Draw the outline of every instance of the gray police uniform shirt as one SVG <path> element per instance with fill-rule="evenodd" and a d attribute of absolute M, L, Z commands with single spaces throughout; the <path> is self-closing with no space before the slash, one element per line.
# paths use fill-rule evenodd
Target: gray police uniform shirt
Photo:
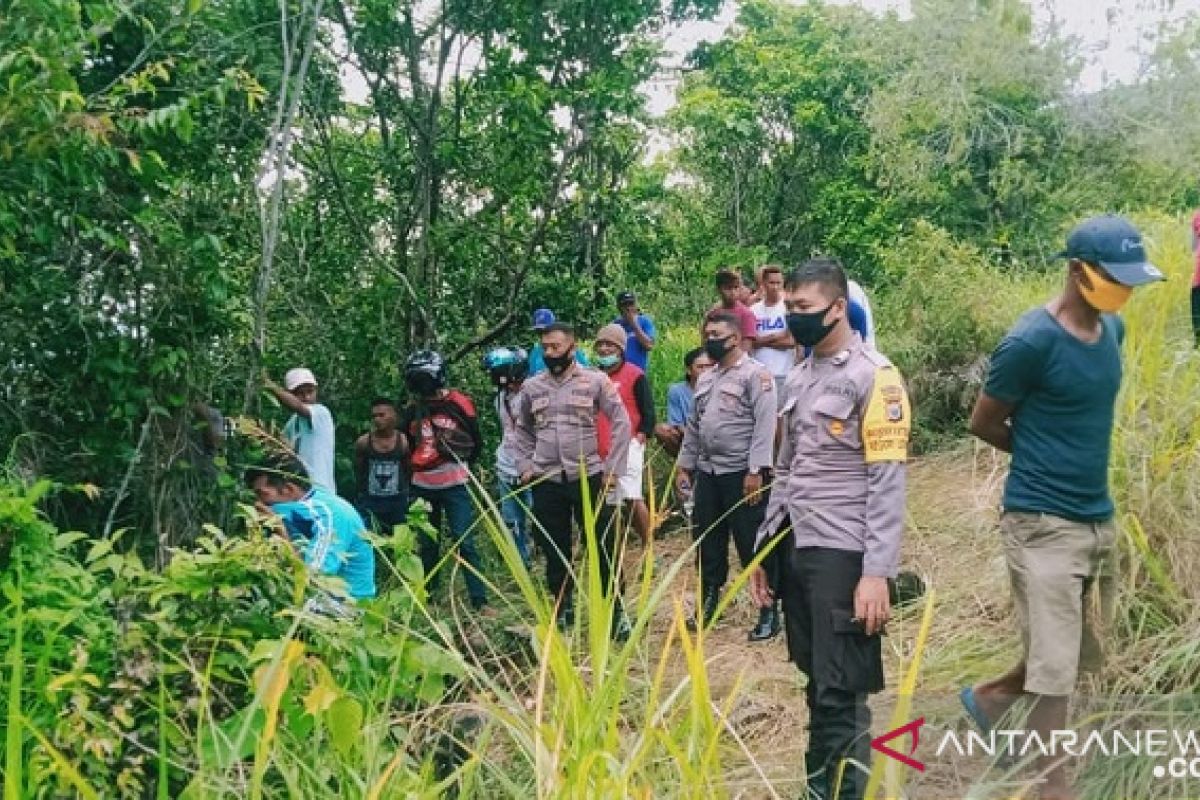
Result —
<path fill-rule="evenodd" d="M 586 475 L 594 475 L 603 471 L 619 477 L 625 473 L 628 447 L 631 437 L 631 422 L 614 385 L 603 372 L 574 364 L 563 376 L 555 377 L 547 370 L 526 380 L 515 400 L 517 410 L 512 445 L 520 473 L 531 471 L 535 477 L 559 482 L 579 480 L 581 462 Z M 611 422 L 611 447 L 606 463 L 599 458 L 596 421 L 599 413 L 605 414 Z"/>
<path fill-rule="evenodd" d="M 911 410 L 902 378 L 890 361 L 856 336 L 851 347 L 832 357 L 820 358 L 811 355 L 791 370 L 784 388 L 786 396 L 779 414 L 783 434 L 776 462 L 776 475 L 765 519 L 756 541 L 761 546 L 790 519 L 794 546 L 830 548 L 864 553 L 863 575 L 894 578 L 897 570 L 905 517 L 907 452 Z"/>
<path fill-rule="evenodd" d="M 701 375 L 695 388 L 693 409 L 686 422 L 683 441 L 677 463 L 680 468 L 691 471 L 696 469 L 716 476 L 748 470 L 763 470 L 771 467 L 776 426 L 777 407 L 774 378 L 768 369 L 748 355 L 743 356 L 728 369 L 717 366 Z"/>

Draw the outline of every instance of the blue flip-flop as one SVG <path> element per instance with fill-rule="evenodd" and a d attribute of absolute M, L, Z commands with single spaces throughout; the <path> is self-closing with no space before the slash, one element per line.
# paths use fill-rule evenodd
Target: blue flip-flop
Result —
<path fill-rule="evenodd" d="M 965 687 L 959 691 L 960 702 L 972 721 L 984 737 L 990 736 L 992 728 L 992 722 L 982 710 L 976 701 L 972 687 Z M 1016 764 L 1015 756 L 1007 751 L 1000 754 L 994 764 L 1001 769 L 1012 769 Z"/>
<path fill-rule="evenodd" d="M 991 731 L 991 722 L 978 705 L 974 696 L 973 688 L 968 686 L 961 689 L 959 693 L 959 698 L 961 703 L 968 715 L 982 734 L 987 737 Z"/>

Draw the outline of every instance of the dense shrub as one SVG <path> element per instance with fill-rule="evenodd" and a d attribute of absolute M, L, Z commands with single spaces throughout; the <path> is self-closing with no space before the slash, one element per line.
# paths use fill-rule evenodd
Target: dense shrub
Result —
<path fill-rule="evenodd" d="M 880 281 L 874 297 L 879 348 L 893 359 L 908 381 L 913 400 L 916 426 L 915 443 L 918 450 L 963 434 L 965 421 L 986 373 L 986 356 L 1022 312 L 1051 296 L 1057 277 L 1014 264 L 996 264 L 977 248 L 957 240 L 932 224 L 919 220 L 904 237 L 878 251 Z"/>

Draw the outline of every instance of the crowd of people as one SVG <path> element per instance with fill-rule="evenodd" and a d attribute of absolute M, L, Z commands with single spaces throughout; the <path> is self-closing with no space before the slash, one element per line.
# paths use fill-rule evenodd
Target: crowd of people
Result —
<path fill-rule="evenodd" d="M 884 687 L 881 636 L 891 616 L 905 520 L 906 468 L 912 412 L 903 378 L 878 349 L 868 297 L 835 259 L 821 257 L 789 270 L 764 264 L 751 291 L 735 269 L 716 273 L 717 303 L 702 317 L 701 344 L 682 359 L 686 379 L 668 387 L 665 422 L 658 423 L 647 368 L 659 334 L 631 291 L 618 295 L 616 318 L 595 333 L 590 361 L 573 327 L 545 308 L 533 312 L 534 345 L 492 348 L 482 360 L 496 390 L 490 404 L 503 432 L 494 460 L 499 507 L 522 563 L 533 569 L 536 552 L 544 561 L 545 583 L 563 630 L 574 626 L 573 544 L 594 535 L 603 593 L 615 599 L 609 635 L 621 641 L 631 633 L 621 596 L 620 557 L 626 529 L 648 542 L 654 528 L 643 496 L 646 447 L 652 438 L 675 461 L 677 493 L 691 517 L 699 580 L 691 627 L 700 630 L 717 622 L 732 539 L 759 612 L 748 639 L 763 642 L 785 631 L 789 656 L 805 675 L 810 734 L 805 766 L 809 798 L 862 798 L 867 775 L 840 765 L 870 762 L 868 695 Z M 1067 239 L 1065 285 L 1060 295 L 1021 318 L 997 349 L 970 424 L 971 433 L 1012 456 L 1000 525 L 1021 635 L 1023 657 L 1005 676 L 961 690 L 963 708 L 985 735 L 1021 697 L 1031 700 L 1030 727 L 1045 732 L 1065 728 L 1067 704 L 1081 668 L 1096 661 L 1099 640 L 1088 598 L 1110 589 L 1114 543 L 1108 461 L 1124 327 L 1117 313 L 1135 287 L 1163 277 L 1147 260 L 1140 233 L 1124 218 L 1108 215 L 1083 221 Z M 361 536 L 368 524 L 386 529 L 404 520 L 410 500 L 423 499 L 464 563 L 468 597 L 481 614 L 492 614 L 474 534 L 477 512 L 468 487 L 483 445 L 475 403 L 450 383 L 440 354 L 426 350 L 411 354 L 403 368 L 410 401 L 401 408 L 384 396 L 371 405 L 372 428 L 355 442 L 356 505 L 335 495 L 332 415 L 318 400 L 318 380 L 304 367 L 288 371 L 283 385 L 265 384 L 293 414 L 284 431 L 304 468 L 299 475 L 252 469 L 246 479 L 263 505 L 276 513 L 314 571 L 341 576 L 351 599 L 375 594 L 373 555 Z M 1043 799 L 1074 798 L 1061 756 L 1039 762 Z M 421 559 L 430 575 L 441 560 L 438 539 L 421 537 Z"/>

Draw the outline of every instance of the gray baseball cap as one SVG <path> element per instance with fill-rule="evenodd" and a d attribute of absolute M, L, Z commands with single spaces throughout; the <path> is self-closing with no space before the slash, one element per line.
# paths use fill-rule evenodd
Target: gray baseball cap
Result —
<path fill-rule="evenodd" d="M 1161 271 L 1147 260 L 1142 235 L 1129 220 L 1119 215 L 1108 214 L 1089 218 L 1077 225 L 1067 237 L 1066 248 L 1057 255 L 1062 258 L 1076 259 L 1100 266 L 1116 281 L 1126 286 L 1134 287 L 1166 278 Z"/>

